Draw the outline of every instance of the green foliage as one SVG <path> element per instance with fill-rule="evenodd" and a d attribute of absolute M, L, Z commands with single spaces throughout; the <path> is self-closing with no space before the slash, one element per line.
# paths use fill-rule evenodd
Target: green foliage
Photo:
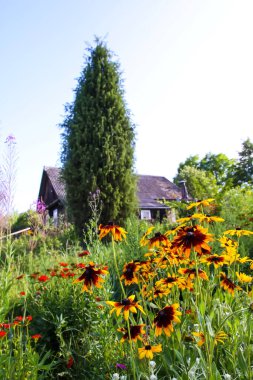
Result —
<path fill-rule="evenodd" d="M 214 175 L 203 170 L 198 169 L 194 167 L 189 166 L 185 166 L 180 172 L 178 176 L 178 180 L 185 180 L 187 189 L 191 197 L 198 199 L 214 198 L 217 197 L 218 191 L 218 187 Z"/>
<path fill-rule="evenodd" d="M 197 169 L 201 170 L 206 172 L 207 177 L 214 177 L 216 181 L 218 189 L 220 195 L 233 186 L 233 174 L 235 170 L 235 159 L 229 159 L 226 155 L 221 153 L 216 155 L 208 152 L 201 160 L 198 155 L 191 156 L 186 159 L 185 162 L 179 164 L 177 175 L 174 180 L 177 185 L 183 178 L 181 173 L 184 168 L 188 166 Z"/>
<path fill-rule="evenodd" d="M 136 179 L 133 173 L 134 151 L 134 127 L 131 121 L 129 112 L 126 107 L 118 63 L 113 61 L 112 54 L 103 42 L 97 40 L 94 48 L 88 49 L 89 54 L 86 60 L 86 64 L 78 82 L 76 90 L 74 103 L 66 108 L 67 115 L 61 126 L 63 130 L 62 136 L 63 140 L 62 149 L 63 176 L 66 185 L 68 212 L 80 233 L 83 229 L 85 224 L 92 215 L 88 199 L 91 194 L 99 190 L 102 203 L 102 209 L 100 222 L 105 223 L 111 220 L 121 223 L 133 212 L 136 206 Z"/>

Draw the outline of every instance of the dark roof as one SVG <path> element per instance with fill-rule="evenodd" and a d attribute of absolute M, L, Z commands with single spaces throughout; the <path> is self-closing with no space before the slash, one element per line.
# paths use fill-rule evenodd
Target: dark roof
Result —
<path fill-rule="evenodd" d="M 158 201 L 165 200 L 182 200 L 182 192 L 180 188 L 168 180 L 167 178 L 159 176 L 142 175 L 138 175 L 137 188 L 137 196 L 139 200 L 139 204 L 140 208 L 149 209 L 162 209 L 169 208 Z M 60 201 L 64 203 L 66 196 L 65 188 L 64 183 L 61 179 L 61 169 L 54 167 L 44 167 L 44 172 L 46 172 L 49 178 L 57 196 Z"/>
<path fill-rule="evenodd" d="M 61 178 L 61 170 L 60 168 L 52 167 L 44 167 L 44 169 L 47 173 L 49 178 L 56 193 L 59 199 L 64 202 L 66 195 L 65 186 L 63 181 Z"/>
<path fill-rule="evenodd" d="M 171 182 L 165 177 L 145 175 L 139 175 L 137 195 L 140 203 L 140 207 L 145 207 L 149 204 L 151 200 L 157 201 L 158 200 L 182 200 L 182 193 L 180 188 Z M 150 204 L 150 208 L 159 208 L 160 203 L 156 202 L 151 202 L 155 204 Z"/>

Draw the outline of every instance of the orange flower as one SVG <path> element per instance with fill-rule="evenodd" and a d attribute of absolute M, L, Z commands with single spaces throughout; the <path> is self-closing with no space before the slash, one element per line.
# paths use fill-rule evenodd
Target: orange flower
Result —
<path fill-rule="evenodd" d="M 121 337 L 121 342 L 123 342 L 126 340 L 132 340 L 133 342 L 137 342 L 137 338 L 138 340 L 142 340 L 142 339 L 140 335 L 142 334 L 143 336 L 145 333 L 143 326 L 145 326 L 145 324 L 140 324 L 142 325 L 138 325 L 130 326 L 129 330 L 131 330 L 128 332 L 128 328 L 121 328 L 117 330 L 124 334 L 122 338 Z M 129 333 L 130 332 L 130 335 Z"/>
<path fill-rule="evenodd" d="M 123 310 L 124 319 L 127 320 L 128 320 L 129 316 L 129 312 L 136 313 L 137 313 L 137 309 L 138 309 L 143 313 L 145 314 L 143 308 L 138 304 L 139 303 L 134 301 L 135 297 L 135 295 L 132 295 L 122 300 L 122 302 L 106 301 L 107 304 L 111 306 L 113 306 L 113 308 L 110 312 L 111 315 L 115 310 L 117 316 L 119 316 L 122 310 Z"/>
<path fill-rule="evenodd" d="M 40 334 L 35 334 L 30 337 L 36 341 L 38 341 L 41 337 L 42 339 L 42 335 Z"/>
<path fill-rule="evenodd" d="M 139 359 L 142 359 L 146 357 L 148 359 L 152 360 L 153 358 L 153 353 L 161 352 L 162 350 L 162 346 L 161 344 L 154 346 L 152 346 L 148 344 L 143 347 L 139 348 L 138 349 L 139 355 Z"/>
<path fill-rule="evenodd" d="M 181 274 L 186 275 L 191 279 L 194 279 L 196 276 L 196 269 L 194 268 L 181 268 L 177 271 Z M 208 280 L 208 276 L 207 276 L 206 272 L 201 269 L 198 269 L 198 276 L 204 280 Z"/>
<path fill-rule="evenodd" d="M 148 245 L 148 246 L 150 249 L 155 247 L 159 248 L 160 246 L 164 247 L 168 246 L 170 242 L 169 241 L 167 237 L 159 232 L 158 232 L 151 238 L 147 239 Z"/>
<path fill-rule="evenodd" d="M 136 276 L 136 272 L 139 270 L 140 266 L 138 262 L 137 262 L 132 261 L 124 265 L 122 277 L 121 275 L 120 279 L 123 280 L 124 278 L 125 282 L 125 285 L 130 285 L 134 283 L 138 284 L 138 279 Z"/>
<path fill-rule="evenodd" d="M 100 224 L 99 228 L 100 234 L 99 236 L 100 240 L 104 237 L 109 233 L 111 232 L 112 236 L 115 241 L 121 241 L 123 237 L 125 240 L 127 232 L 123 229 L 123 228 L 116 225 L 113 225 L 111 222 L 107 224 L 109 225 L 104 225 Z"/>
<path fill-rule="evenodd" d="M 101 283 L 104 282 L 104 279 L 100 277 L 100 275 L 104 275 L 108 273 L 107 268 L 108 267 L 105 267 L 101 269 L 95 269 L 95 264 L 91 261 L 88 266 L 85 267 L 85 271 L 83 273 L 80 277 L 73 281 L 73 283 L 84 282 L 82 290 L 82 292 L 87 291 L 87 292 L 91 291 L 91 286 L 93 285 L 98 288 L 102 288 Z"/>
<path fill-rule="evenodd" d="M 180 249 L 188 258 L 192 249 L 193 249 L 200 255 L 204 254 L 203 250 L 205 250 L 205 253 L 209 253 L 211 251 L 211 247 L 207 243 L 213 240 L 212 235 L 208 233 L 206 228 L 197 225 L 195 226 L 182 227 L 179 231 L 177 235 L 172 242 L 172 249 Z"/>
<path fill-rule="evenodd" d="M 224 256 L 220 256 L 216 254 L 212 255 L 211 255 L 205 258 L 200 259 L 201 262 L 203 263 L 207 263 L 207 265 L 213 264 L 215 268 L 217 268 L 225 264 L 225 258 Z"/>
<path fill-rule="evenodd" d="M 221 280 L 220 285 L 225 289 L 223 290 L 227 290 L 230 294 L 234 295 L 234 293 L 235 289 L 240 290 L 241 290 L 241 288 L 237 286 L 228 278 L 224 272 L 221 272 L 220 275 Z"/>
<path fill-rule="evenodd" d="M 163 329 L 167 336 L 170 336 L 173 331 L 173 327 L 172 322 L 180 323 L 180 319 L 177 317 L 182 314 L 182 313 L 177 310 L 179 308 L 179 304 L 173 304 L 173 305 L 165 307 L 158 312 L 154 320 L 154 325 L 156 326 L 155 331 L 155 335 L 157 336 L 161 335 Z"/>

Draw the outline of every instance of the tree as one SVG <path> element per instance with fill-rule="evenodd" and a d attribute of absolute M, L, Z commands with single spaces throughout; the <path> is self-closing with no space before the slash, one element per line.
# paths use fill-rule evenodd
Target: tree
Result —
<path fill-rule="evenodd" d="M 104 42 L 96 40 L 96 46 L 88 49 L 85 66 L 78 81 L 73 104 L 66 106 L 66 118 L 61 125 L 63 130 L 62 137 L 62 148 L 63 178 L 66 184 L 67 206 L 69 215 L 80 233 L 91 216 L 91 210 L 89 206 L 89 198 L 92 193 L 99 191 L 103 207 L 101 215 L 100 222 L 105 223 L 111 221 L 122 223 L 136 208 L 136 180 L 133 170 L 135 137 L 134 128 L 124 98 L 124 92 L 119 70 L 119 64 L 113 60 L 113 56 Z"/>
<path fill-rule="evenodd" d="M 201 160 L 198 155 L 190 156 L 182 163 L 180 163 L 176 177 L 174 179 L 175 183 L 178 183 L 182 179 L 180 174 L 182 170 L 187 166 L 201 170 L 206 172 L 208 176 L 214 176 L 219 189 L 219 194 L 222 194 L 233 186 L 233 176 L 235 169 L 235 159 L 229 159 L 226 155 L 221 153 L 216 155 L 217 154 L 207 153 Z"/>
<path fill-rule="evenodd" d="M 191 166 L 184 166 L 178 175 L 178 181 L 182 180 L 186 181 L 186 186 L 190 196 L 196 199 L 215 198 L 218 193 L 218 188 L 215 177 L 211 174 L 204 171 Z"/>
<path fill-rule="evenodd" d="M 239 186 L 244 185 L 252 185 L 253 183 L 253 144 L 250 140 L 249 138 L 244 141 L 242 145 L 242 150 L 237 154 L 239 154 L 239 158 L 235 168 L 234 183 Z"/>

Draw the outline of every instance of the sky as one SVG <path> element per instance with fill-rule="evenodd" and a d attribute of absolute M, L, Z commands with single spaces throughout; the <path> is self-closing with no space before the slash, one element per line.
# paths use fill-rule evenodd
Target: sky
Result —
<path fill-rule="evenodd" d="M 11 134 L 16 138 L 15 148 L 17 157 L 14 209 L 18 212 L 27 211 L 38 196 L 43 166 L 60 166 L 61 141 L 59 124 L 64 120 L 64 105 L 73 102 L 77 80 L 84 66 L 87 46 L 94 46 L 95 35 L 105 40 L 119 62 L 124 82 L 125 98 L 133 122 L 136 126 L 135 172 L 139 174 L 160 175 L 172 180 L 180 163 L 190 156 L 198 154 L 201 158 L 208 153 L 224 153 L 230 158 L 237 158 L 243 142 L 248 138 L 253 142 L 253 51 L 252 47 L 253 31 L 253 0 L 46 0 L 0 0 L 0 158 L 0 166 L 4 164 L 7 147 L 6 137 Z"/>

